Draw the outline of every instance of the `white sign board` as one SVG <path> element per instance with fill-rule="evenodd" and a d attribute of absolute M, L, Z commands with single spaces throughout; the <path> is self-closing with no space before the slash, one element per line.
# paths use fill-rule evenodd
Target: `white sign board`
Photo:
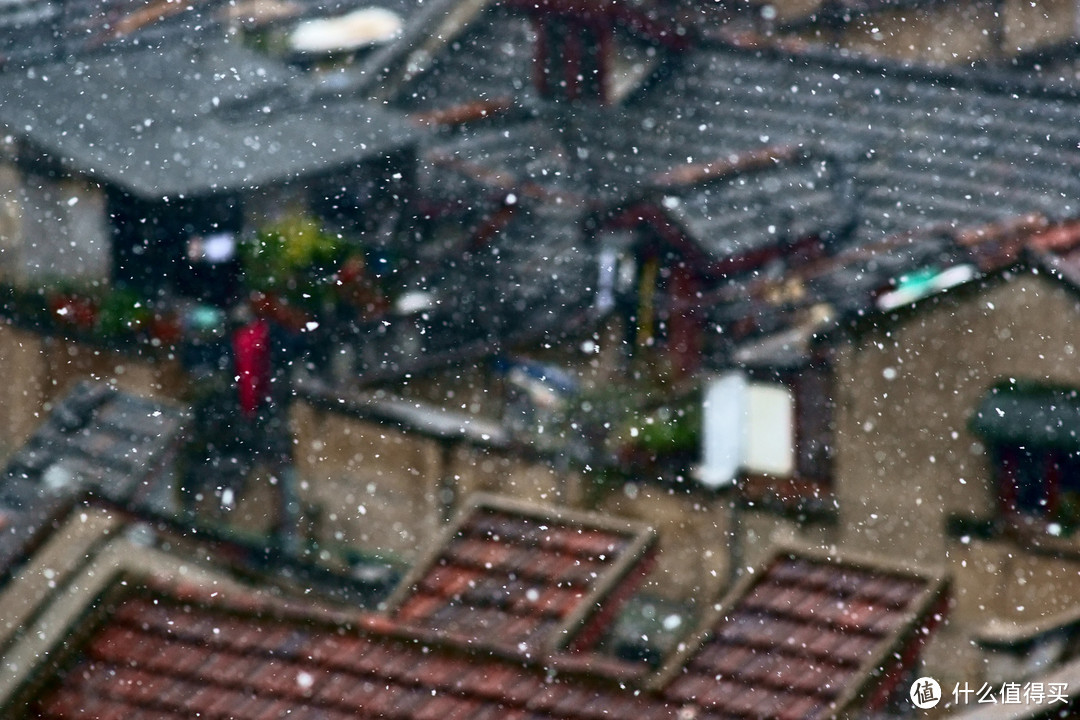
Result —
<path fill-rule="evenodd" d="M 752 382 L 742 372 L 730 372 L 707 383 L 703 398 L 702 463 L 697 476 L 708 487 L 723 487 L 732 484 L 741 472 L 782 477 L 792 476 L 795 468 L 795 419 L 794 396 L 790 388 L 783 384 Z"/>

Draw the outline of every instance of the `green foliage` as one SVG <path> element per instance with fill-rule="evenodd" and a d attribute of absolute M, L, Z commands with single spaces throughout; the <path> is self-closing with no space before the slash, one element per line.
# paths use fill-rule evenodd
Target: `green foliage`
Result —
<path fill-rule="evenodd" d="M 670 387 L 660 383 L 639 382 L 635 384 L 605 383 L 578 396 L 571 418 L 582 430 L 586 437 L 611 449 L 634 448 L 657 454 L 675 453 L 696 449 L 700 440 L 701 411 L 699 394 L 695 392 L 684 393 L 672 398 Z"/>
<path fill-rule="evenodd" d="M 154 317 L 147 301 L 139 293 L 127 288 L 118 287 L 108 290 L 100 300 L 96 324 L 97 331 L 107 337 L 115 337 L 135 333 L 145 328 Z"/>
<path fill-rule="evenodd" d="M 685 403 L 678 405 L 665 405 L 634 419 L 638 429 L 637 445 L 643 449 L 656 453 L 675 452 L 696 449 L 700 440 L 701 411 L 699 403 Z"/>
<path fill-rule="evenodd" d="M 254 238 L 242 246 L 242 257 L 246 280 L 251 289 L 287 297 L 299 306 L 317 307 L 329 298 L 334 279 L 334 272 L 342 260 L 344 249 L 338 238 L 324 230 L 316 219 L 308 215 L 295 214 L 258 231 Z"/>
<path fill-rule="evenodd" d="M 1072 534 L 1080 524 L 1080 492 L 1074 491 L 1064 491 L 1059 498 L 1057 513 L 1057 519 L 1063 530 L 1063 534 L 1068 535 Z"/>

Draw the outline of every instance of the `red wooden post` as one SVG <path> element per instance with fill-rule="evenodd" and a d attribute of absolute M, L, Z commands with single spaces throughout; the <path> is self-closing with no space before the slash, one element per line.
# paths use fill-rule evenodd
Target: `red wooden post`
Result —
<path fill-rule="evenodd" d="M 548 27 L 542 15 L 533 15 L 532 18 L 536 33 L 535 49 L 533 63 L 534 84 L 537 91 L 541 96 L 548 96 L 550 92 L 549 84 L 550 80 L 548 76 L 547 70 L 550 65 L 549 59 L 550 47 Z"/>

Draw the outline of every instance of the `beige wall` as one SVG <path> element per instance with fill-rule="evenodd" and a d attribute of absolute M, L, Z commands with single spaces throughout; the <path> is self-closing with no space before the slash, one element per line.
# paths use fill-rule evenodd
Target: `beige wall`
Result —
<path fill-rule="evenodd" d="M 985 451 L 967 425 L 982 394 L 998 379 L 1012 377 L 1080 386 L 1080 301 L 1059 283 L 1026 272 L 1006 282 L 994 282 L 982 293 L 953 292 L 927 302 L 897 322 L 882 321 L 878 328 L 841 345 L 836 360 L 836 486 L 842 511 L 842 541 L 856 541 L 870 549 L 926 561 L 943 558 L 946 547 L 942 529 L 947 512 L 991 513 L 995 508 Z"/>
<path fill-rule="evenodd" d="M 799 37 L 809 42 L 835 44 L 843 48 L 871 55 L 941 65 L 966 65 L 973 61 L 1013 56 L 1018 53 L 1048 47 L 1077 36 L 1077 10 L 1072 0 L 1004 0 L 999 11 L 992 0 L 976 0 L 958 4 L 939 4 L 928 7 L 873 13 L 854 18 L 848 26 L 839 31 L 813 27 L 799 33 Z M 778 3 L 779 21 L 801 17 L 803 0 L 792 0 L 792 8 Z"/>
<path fill-rule="evenodd" d="M 0 367 L 9 381 L 0 385 L 0 458 L 4 458 L 22 444 L 38 426 L 47 411 L 46 403 L 63 395 L 79 380 L 88 379 L 111 382 L 122 389 L 136 394 L 154 397 L 177 398 L 182 396 L 185 380 L 178 362 L 159 358 L 141 358 L 101 349 L 0 324 Z"/>
<path fill-rule="evenodd" d="M 4 161 L 0 166 L 0 264 L 0 279 L 21 287 L 34 288 L 59 282 L 72 286 L 87 287 L 109 283 L 111 262 L 111 233 L 108 223 L 105 194 L 101 187 L 82 178 L 50 179 L 46 177 L 22 173 L 14 163 Z"/>
<path fill-rule="evenodd" d="M 613 487 L 599 499 L 595 509 L 612 515 L 645 522 L 653 526 L 659 534 L 658 559 L 656 568 L 646 585 L 646 591 L 661 596 L 708 603 L 715 599 L 722 588 L 726 588 L 730 575 L 728 547 L 731 530 L 727 499 L 696 492 L 676 491 L 651 483 L 633 483 L 626 486 Z"/>
<path fill-rule="evenodd" d="M 6 458 L 26 441 L 40 422 L 47 389 L 47 378 L 41 338 L 36 334 L 15 329 L 9 326 L 0 325 L 0 367 L 8 381 L 0 385 L 0 458 Z"/>
<path fill-rule="evenodd" d="M 792 23 L 804 20 L 820 9 L 823 0 L 773 0 L 770 4 L 775 12 L 775 22 L 779 24 Z"/>
<path fill-rule="evenodd" d="M 1003 12 L 1005 20 L 1003 47 L 1005 55 L 1012 55 L 1021 51 L 1027 51 L 1063 41 L 1077 36 L 1076 6 L 1073 0 L 1005 0 Z"/>
<path fill-rule="evenodd" d="M 938 64 L 968 63 L 972 60 L 994 56 L 994 19 L 990 1 L 960 5 L 946 4 L 927 9 L 916 9 L 878 13 L 855 19 L 840 37 L 839 45 L 844 48 L 873 55 Z"/>
<path fill-rule="evenodd" d="M 441 515 L 434 491 L 442 470 L 440 452 L 436 444 L 389 427 L 361 421 L 345 415 L 317 410 L 303 403 L 293 405 L 293 422 L 296 441 L 295 458 L 298 471 L 308 484 L 301 490 L 305 501 L 321 509 L 323 539 L 338 545 L 351 545 L 371 553 L 411 561 L 439 528 Z"/>
<path fill-rule="evenodd" d="M 894 323 L 883 319 L 877 328 L 841 344 L 836 360 L 836 492 L 840 514 L 836 540 L 840 547 L 948 568 L 954 577 L 954 603 L 950 625 L 936 642 L 931 657 L 943 673 L 976 672 L 977 657 L 967 640 L 971 632 L 995 616 L 1024 623 L 1059 613 L 1080 601 L 1080 563 L 1027 552 L 1012 543 L 963 542 L 945 537 L 946 516 L 951 513 L 975 513 L 990 517 L 996 510 L 996 495 L 983 446 L 968 429 L 968 420 L 985 390 L 1000 378 L 1012 377 L 1080 386 L 1080 301 L 1058 282 L 1026 272 L 1005 282 L 994 281 L 980 292 L 956 291 L 927 302 Z"/>
<path fill-rule="evenodd" d="M 667 597 L 714 599 L 717 589 L 728 581 L 728 499 L 698 492 L 678 492 L 647 482 L 605 487 L 600 491 L 585 486 L 591 481 L 572 469 L 557 466 L 552 460 L 520 458 L 507 453 L 457 445 L 445 456 L 437 442 L 383 425 L 297 403 L 294 407 L 298 467 L 308 486 L 303 491 L 305 502 L 322 508 L 322 539 L 405 561 L 414 560 L 443 525 L 444 508 L 438 494 L 443 478 L 451 478 L 457 504 L 474 491 L 491 491 L 545 505 L 561 505 L 599 511 L 652 524 L 660 533 L 660 552 L 656 573 L 650 578 L 648 591 Z"/>

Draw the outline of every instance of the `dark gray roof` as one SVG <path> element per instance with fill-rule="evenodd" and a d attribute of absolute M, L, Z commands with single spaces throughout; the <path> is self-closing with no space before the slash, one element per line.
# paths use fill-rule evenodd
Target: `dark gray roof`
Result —
<path fill-rule="evenodd" d="M 1070 450 L 1080 450 L 1080 397 L 1075 390 L 1005 381 L 995 385 L 983 395 L 970 422 L 973 430 L 988 441 L 1025 446 L 1055 447 Z"/>
<path fill-rule="evenodd" d="M 665 73 L 622 108 L 578 107 L 572 115 L 534 108 L 534 119 L 505 128 L 465 129 L 464 138 L 441 142 L 441 146 L 524 182 L 551 183 L 554 176 L 595 200 L 620 202 L 639 193 L 654 177 L 682 165 L 712 162 L 777 146 L 794 147 L 820 163 L 742 174 L 720 183 L 672 189 L 664 194 L 673 218 L 712 255 L 739 252 L 768 242 L 770 235 L 798 236 L 834 233 L 851 227 L 850 244 L 876 242 L 895 234 L 956 229 L 992 223 L 1035 211 L 1056 220 L 1080 214 L 1080 102 L 1068 93 L 1042 88 L 1036 83 L 985 74 L 946 73 L 821 55 L 789 55 L 705 44 L 668 63 Z M 555 147 L 565 167 L 559 175 L 539 177 L 534 170 Z M 453 86 L 460 74 L 442 80 Z"/>
<path fill-rule="evenodd" d="M 138 46 L 157 46 L 163 43 L 197 39 L 220 24 L 220 13 L 216 12 L 228 0 L 195 0 L 154 8 L 144 0 L 4 0 L 0 5 L 0 64 L 36 64 L 104 50 L 110 52 Z"/>
<path fill-rule="evenodd" d="M 573 123 L 560 122 L 546 112 L 521 122 L 462 130 L 450 138 L 431 141 L 423 154 L 422 196 L 449 202 L 456 198 L 479 207 L 481 198 L 495 198 L 521 192 L 542 203 L 571 204 L 600 213 L 643 200 L 660 209 L 710 261 L 721 261 L 745 253 L 809 237 L 832 237 L 845 231 L 857 218 L 852 185 L 844 168 L 831 159 L 800 154 L 749 171 L 726 171 L 711 180 L 664 184 L 655 172 L 621 172 L 602 161 L 608 150 L 591 132 Z M 594 117 L 586 116 L 581 123 L 608 116 L 599 113 Z"/>
<path fill-rule="evenodd" d="M 526 102 L 534 95 L 532 82 L 534 45 L 533 32 L 526 17 L 495 7 L 487 10 L 446 46 L 429 66 L 402 84 L 393 96 L 394 105 L 412 111 L 446 107 L 477 101 L 493 101 L 506 100 L 518 103 Z"/>
<path fill-rule="evenodd" d="M 829 302 L 839 313 L 857 312 L 871 306 L 875 296 L 905 273 L 973 260 L 951 240 L 958 230 L 1002 222 L 1034 212 L 1054 221 L 1080 215 L 1080 101 L 1069 94 L 1014 77 L 942 72 L 820 55 L 790 55 L 713 45 L 691 49 L 625 108 L 583 108 L 571 117 L 542 111 L 531 120 L 503 127 L 467 128 L 452 140 L 439 140 L 428 155 L 452 155 L 473 166 L 472 173 L 436 171 L 428 186 L 475 203 L 484 188 L 501 192 L 539 187 L 551 202 L 569 194 L 588 204 L 620 203 L 646 192 L 660 175 L 681 166 L 724 161 L 771 147 L 799 148 L 804 160 L 726 175 L 723 180 L 665 188 L 657 198 L 670 217 L 713 258 L 721 258 L 773 243 L 781 236 L 842 235 L 850 229 L 844 248 L 874 247 L 864 255 L 854 254 L 804 284 L 807 301 Z M 757 311 L 733 295 L 733 306 L 713 308 L 715 316 L 745 316 Z"/>
<path fill-rule="evenodd" d="M 14 480 L 35 482 L 41 495 L 73 495 L 91 490 L 113 501 L 130 505 L 148 504 L 160 510 L 167 509 L 173 489 L 169 484 L 173 480 L 167 465 L 180 440 L 186 414 L 180 408 L 122 392 L 107 384 L 82 382 L 56 404 L 46 420 L 10 460 L 3 476 L 5 483 Z"/>
<path fill-rule="evenodd" d="M 15 569 L 26 560 L 35 547 L 51 533 L 54 523 L 64 515 L 77 499 L 67 495 L 42 495 L 38 483 L 8 476 L 0 485 L 0 585 L 4 584 Z"/>
<path fill-rule="evenodd" d="M 521 200 L 507 224 L 483 246 L 454 261 L 433 284 L 433 289 L 453 310 L 454 318 L 448 327 L 457 338 L 485 337 L 498 341 L 522 330 L 523 319 L 536 330 L 558 327 L 563 317 L 577 312 L 590 301 L 594 288 L 595 262 L 584 236 L 583 209 L 551 203 Z M 431 323 L 436 326 L 447 318 L 435 317 Z M 437 326 L 432 332 L 440 335 Z"/>
<path fill-rule="evenodd" d="M 424 169 L 421 190 L 424 194 L 442 198 L 467 197 L 475 201 L 478 192 L 528 191 L 537 194 L 569 193 L 578 195 L 582 200 L 619 199 L 623 195 L 610 192 L 591 171 L 588 160 L 577 153 L 578 145 L 572 127 L 560 132 L 552 117 L 542 116 L 510 124 L 467 128 L 449 137 L 431 138 L 421 156 Z"/>
<path fill-rule="evenodd" d="M 716 182 L 696 183 L 684 188 L 670 188 L 659 201 L 666 214 L 711 258 L 721 260 L 765 248 L 812 237 L 839 235 L 849 227 L 857 213 L 843 179 L 837 177 L 837 170 L 830 161 L 811 158 L 800 158 L 793 162 L 783 162 L 762 170 L 735 173 Z"/>
<path fill-rule="evenodd" d="M 402 280 L 430 292 L 436 301 L 430 310 L 409 316 L 394 314 L 380 319 L 362 341 L 365 364 L 361 379 L 368 383 L 397 378 L 408 373 L 421 373 L 450 364 L 476 361 L 546 337 L 555 342 L 575 336 L 595 318 L 589 310 L 595 290 L 596 260 L 584 236 L 583 210 L 579 207 L 519 199 L 507 223 L 481 245 L 462 238 L 465 244 L 443 249 L 441 258 L 431 263 L 418 263 Z"/>
<path fill-rule="evenodd" d="M 89 57 L 82 60 L 8 71 L 0 76 L 0 123 L 70 169 L 116 185 L 138 195 L 152 198 L 243 190 L 336 169 L 401 148 L 414 141 L 413 134 L 398 115 L 361 102 L 332 95 L 315 96 L 283 66 L 233 44 L 206 40 L 197 50 L 179 42 L 164 47 Z"/>
<path fill-rule="evenodd" d="M 811 54 L 799 55 L 703 46 L 687 52 L 668 76 L 634 99 L 633 105 L 602 124 L 601 139 L 614 163 L 643 174 L 685 161 L 687 154 L 704 160 L 772 145 L 795 145 L 839 160 L 853 179 L 860 207 L 856 243 L 877 240 L 894 233 L 937 226 L 960 227 L 992 222 L 1036 210 L 1057 219 L 1080 213 L 1080 104 L 1074 98 L 1030 88 L 995 87 L 991 80 Z"/>
<path fill-rule="evenodd" d="M 55 523 L 90 492 L 129 507 L 140 506 L 160 511 L 173 490 L 167 465 L 179 441 L 184 415 L 179 408 L 122 393 L 105 384 L 83 382 L 55 404 L 49 416 L 23 447 L 13 455 L 0 477 L 0 584 L 51 532 Z"/>

